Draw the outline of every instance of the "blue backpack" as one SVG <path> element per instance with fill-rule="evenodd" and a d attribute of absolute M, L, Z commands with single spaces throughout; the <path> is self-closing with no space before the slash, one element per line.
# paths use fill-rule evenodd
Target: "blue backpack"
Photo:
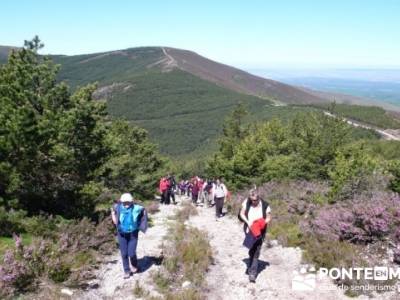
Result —
<path fill-rule="evenodd" d="M 142 215 L 143 209 L 143 207 L 139 205 L 135 204 L 130 206 L 126 208 L 123 204 L 119 204 L 117 208 L 118 224 L 118 231 L 122 233 L 130 233 L 139 229 L 140 222 L 140 218 L 138 218 Z"/>

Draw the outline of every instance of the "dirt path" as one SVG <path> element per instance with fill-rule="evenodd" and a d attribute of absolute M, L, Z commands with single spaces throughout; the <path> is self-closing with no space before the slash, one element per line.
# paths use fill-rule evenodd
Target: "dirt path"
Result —
<path fill-rule="evenodd" d="M 106 262 L 101 267 L 98 272 L 97 277 L 90 285 L 99 286 L 87 291 L 75 294 L 70 298 L 75 299 L 136 299 L 133 292 L 137 280 L 141 287 L 150 292 L 150 295 L 158 295 L 153 286 L 151 275 L 152 272 L 160 268 L 158 261 L 161 251 L 160 247 L 163 239 L 167 232 L 168 217 L 172 216 L 178 207 L 170 204 L 169 206 L 160 206 L 160 212 L 150 216 L 154 225 L 149 228 L 146 234 L 140 233 L 137 251 L 139 265 L 143 272 L 134 275 L 129 279 L 124 280 L 121 259 L 119 251 L 116 251 L 114 255 L 108 258 Z"/>
<path fill-rule="evenodd" d="M 389 129 L 385 130 L 366 125 L 356 121 L 351 120 L 344 118 L 344 119 L 348 124 L 353 126 L 356 127 L 373 130 L 383 137 L 384 139 L 389 140 L 400 141 L 400 137 L 394 133 Z M 330 117 L 336 117 L 336 116 L 329 112 L 325 111 L 324 110 L 324 114 Z"/>
<path fill-rule="evenodd" d="M 249 283 L 248 278 L 245 274 L 246 267 L 247 249 L 242 246 L 244 235 L 241 226 L 237 220 L 227 216 L 216 221 L 213 208 L 198 208 L 199 215 L 192 218 L 187 222 L 191 225 L 208 232 L 211 245 L 214 251 L 215 264 L 211 267 L 207 277 L 208 290 L 206 295 L 207 299 L 223 300 L 234 299 L 240 300 L 257 299 L 283 299 L 287 300 L 296 299 L 317 299 L 321 300 L 348 299 L 328 278 L 318 280 L 317 285 L 321 290 L 309 291 L 292 291 L 292 284 L 293 272 L 300 271 L 301 265 L 301 250 L 297 248 L 285 248 L 278 245 L 268 249 L 264 244 L 260 258 L 260 273 L 255 284 Z M 363 299 L 362 296 L 356 299 Z"/>
<path fill-rule="evenodd" d="M 171 70 L 176 67 L 177 67 L 177 63 L 175 59 L 169 54 L 168 54 L 167 50 L 163 47 L 162 46 L 162 50 L 167 59 L 166 64 L 164 68 L 166 70 Z"/>

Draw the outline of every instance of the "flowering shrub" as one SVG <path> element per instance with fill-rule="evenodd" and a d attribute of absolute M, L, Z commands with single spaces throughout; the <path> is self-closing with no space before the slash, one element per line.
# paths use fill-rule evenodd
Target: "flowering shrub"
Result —
<path fill-rule="evenodd" d="M 27 247 L 23 245 L 20 237 L 14 234 L 15 246 L 15 250 L 7 250 L 3 258 L 3 262 L 0 266 L 0 296 L 5 297 L 10 296 L 16 293 L 32 289 L 37 277 L 41 275 L 45 268 L 46 257 L 49 250 L 49 243 L 43 240 L 34 241 L 32 245 Z"/>
<path fill-rule="evenodd" d="M 400 215 L 400 198 L 398 194 L 393 194 L 385 192 L 375 192 L 371 195 L 359 195 L 355 197 L 353 201 L 328 206 L 321 210 L 315 218 L 309 222 L 310 229 L 315 233 L 331 240 L 346 240 L 357 243 L 366 243 L 375 241 L 381 239 L 386 236 L 390 236 L 394 239 L 399 240 L 400 232 L 396 227 L 400 224 L 399 213 Z"/>
<path fill-rule="evenodd" d="M 54 239 L 46 238 L 40 238 L 34 239 L 30 245 L 23 245 L 20 237 L 14 234 L 15 245 L 14 249 L 10 249 L 6 252 L 0 265 L 0 298 L 4 298 L 11 297 L 19 293 L 35 288 L 35 284 L 42 278 L 48 278 L 57 283 L 68 280 L 76 284 L 80 283 L 91 278 L 90 272 L 92 265 L 96 262 L 94 250 L 98 250 L 99 254 L 110 254 L 114 249 L 114 241 L 113 228 L 107 218 L 96 225 L 87 219 L 83 219 L 80 221 L 74 221 L 67 224 L 65 223 L 54 232 Z"/>
<path fill-rule="evenodd" d="M 287 219 L 286 214 L 288 212 L 302 215 L 312 210 L 316 204 L 320 204 L 326 202 L 325 198 L 329 190 L 327 183 L 299 180 L 295 180 L 293 181 L 285 181 L 281 182 L 277 181 L 271 181 L 261 186 L 257 187 L 257 189 L 261 197 L 265 200 L 276 209 L 275 202 L 279 202 L 280 207 L 284 206 L 285 214 L 277 214 L 279 215 L 274 214 L 274 219 L 279 218 Z M 228 211 L 236 215 L 240 209 L 242 203 L 248 196 L 248 190 L 244 190 L 235 194 L 227 204 Z"/>

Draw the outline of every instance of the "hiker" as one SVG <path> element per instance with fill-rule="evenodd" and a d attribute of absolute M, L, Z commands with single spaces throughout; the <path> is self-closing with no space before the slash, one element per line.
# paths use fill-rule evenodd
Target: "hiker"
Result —
<path fill-rule="evenodd" d="M 228 195 L 228 191 L 224 183 L 223 184 L 221 180 L 219 177 L 213 185 L 212 192 L 212 198 L 214 199 L 216 211 L 216 216 L 217 220 L 222 217 L 223 217 L 223 212 L 222 214 L 225 199 Z"/>
<path fill-rule="evenodd" d="M 161 195 L 161 198 L 160 203 L 163 204 L 169 204 L 169 199 L 167 199 L 168 197 L 169 182 L 166 177 L 162 177 L 159 184 L 159 191 Z"/>
<path fill-rule="evenodd" d="M 245 238 L 243 245 L 249 249 L 249 263 L 246 272 L 249 276 L 249 281 L 254 283 L 258 274 L 258 261 L 264 238 L 266 233 L 267 227 L 271 220 L 271 209 L 267 202 L 262 199 L 255 189 L 250 190 L 248 198 L 244 200 L 238 217 L 244 224 Z"/>
<path fill-rule="evenodd" d="M 180 195 L 185 195 L 186 193 L 186 184 L 184 180 L 181 180 L 179 184 L 179 187 Z"/>
<path fill-rule="evenodd" d="M 143 232 L 147 231 L 147 214 L 144 208 L 138 204 L 134 203 L 134 197 L 129 193 L 124 193 L 120 198 L 120 202 L 117 206 L 113 205 L 111 212 L 112 220 L 117 229 L 118 242 L 121 254 L 125 280 L 135 273 L 139 273 L 136 251 L 138 240 L 138 236 L 139 230 Z"/>
<path fill-rule="evenodd" d="M 208 179 L 204 182 L 203 187 L 203 195 L 205 204 L 206 204 L 210 207 L 212 207 L 213 203 L 212 194 L 213 185 L 213 181 L 209 179 Z"/>
<path fill-rule="evenodd" d="M 172 199 L 174 205 L 175 204 L 176 204 L 175 196 L 176 182 L 174 176 L 175 175 L 168 175 L 168 178 L 167 176 L 169 186 L 168 191 L 168 195 L 169 199 Z M 169 200 L 168 201 L 169 203 Z"/>
<path fill-rule="evenodd" d="M 198 201 L 201 206 L 203 206 L 204 200 L 203 187 L 204 181 L 203 179 L 198 177 L 198 188 L 199 190 Z"/>
<path fill-rule="evenodd" d="M 192 200 L 193 204 L 197 204 L 198 197 L 199 193 L 199 186 L 197 178 L 195 178 L 192 184 L 191 192 L 192 198 Z"/>

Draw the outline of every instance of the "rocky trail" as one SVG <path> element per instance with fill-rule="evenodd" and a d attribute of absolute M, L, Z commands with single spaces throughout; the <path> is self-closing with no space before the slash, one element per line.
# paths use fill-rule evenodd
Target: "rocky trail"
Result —
<path fill-rule="evenodd" d="M 135 286 L 137 280 L 141 287 L 150 292 L 150 295 L 158 295 L 153 286 L 152 281 L 151 274 L 155 271 L 160 268 L 160 257 L 163 238 L 167 233 L 167 228 L 168 218 L 172 216 L 177 208 L 174 204 L 167 206 L 160 206 L 160 212 L 150 216 L 152 220 L 152 225 L 145 234 L 139 233 L 139 240 L 137 250 L 138 262 L 141 272 L 133 275 L 130 279 L 123 279 L 123 273 L 121 261 L 120 252 L 116 251 L 114 255 L 109 257 L 99 270 L 97 277 L 90 285 L 97 287 L 81 293 L 72 296 L 73 299 L 85 299 L 89 300 L 98 299 L 137 299 L 133 293 Z"/>
<path fill-rule="evenodd" d="M 302 270 L 310 271 L 301 263 L 302 249 L 283 247 L 274 241 L 264 243 L 260 256 L 259 273 L 256 283 L 250 283 L 245 273 L 248 254 L 246 248 L 242 246 L 243 238 L 242 226 L 235 217 L 226 216 L 216 221 L 214 208 L 197 207 L 198 215 L 190 217 L 186 224 L 197 228 L 206 232 L 213 250 L 214 262 L 211 266 L 206 276 L 206 288 L 204 292 L 206 299 L 217 300 L 279 299 L 288 300 L 296 299 L 319 300 L 349 299 L 328 277 L 320 278 L 313 282 L 312 273 L 301 274 Z M 137 299 L 133 292 L 136 282 L 153 296 L 160 296 L 156 291 L 151 277 L 152 273 L 160 268 L 159 260 L 163 238 L 166 235 L 169 219 L 180 206 L 169 205 L 171 206 L 160 206 L 160 211 L 152 216 L 153 226 L 149 228 L 147 234 L 140 234 L 137 254 L 142 272 L 134 275 L 130 279 L 124 280 L 119 252 L 117 252 L 106 261 L 99 270 L 97 279 L 91 284 L 97 287 L 84 292 L 74 294 L 70 299 Z M 293 281 L 300 280 L 301 287 L 308 286 L 316 287 L 311 291 L 301 291 L 292 289 Z M 379 295 L 377 299 L 395 299 L 392 294 Z M 189 201 L 187 197 L 177 197 L 178 202 Z M 365 295 L 355 299 L 363 300 L 368 299 Z"/>
<path fill-rule="evenodd" d="M 208 289 L 206 295 L 208 299 L 222 300 L 235 299 L 317 299 L 349 299 L 327 278 L 318 281 L 318 285 L 322 291 L 292 291 L 292 280 L 295 272 L 299 272 L 301 268 L 301 249 L 283 247 L 274 243 L 264 244 L 260 257 L 259 269 L 260 273 L 255 284 L 248 281 L 248 277 L 245 275 L 248 252 L 246 248 L 242 246 L 244 236 L 242 227 L 236 218 L 226 216 L 216 221 L 214 209 L 204 208 L 198 208 L 199 214 L 189 219 L 189 224 L 205 231 L 209 234 L 210 242 L 213 249 L 215 261 L 207 275 L 207 281 Z"/>

